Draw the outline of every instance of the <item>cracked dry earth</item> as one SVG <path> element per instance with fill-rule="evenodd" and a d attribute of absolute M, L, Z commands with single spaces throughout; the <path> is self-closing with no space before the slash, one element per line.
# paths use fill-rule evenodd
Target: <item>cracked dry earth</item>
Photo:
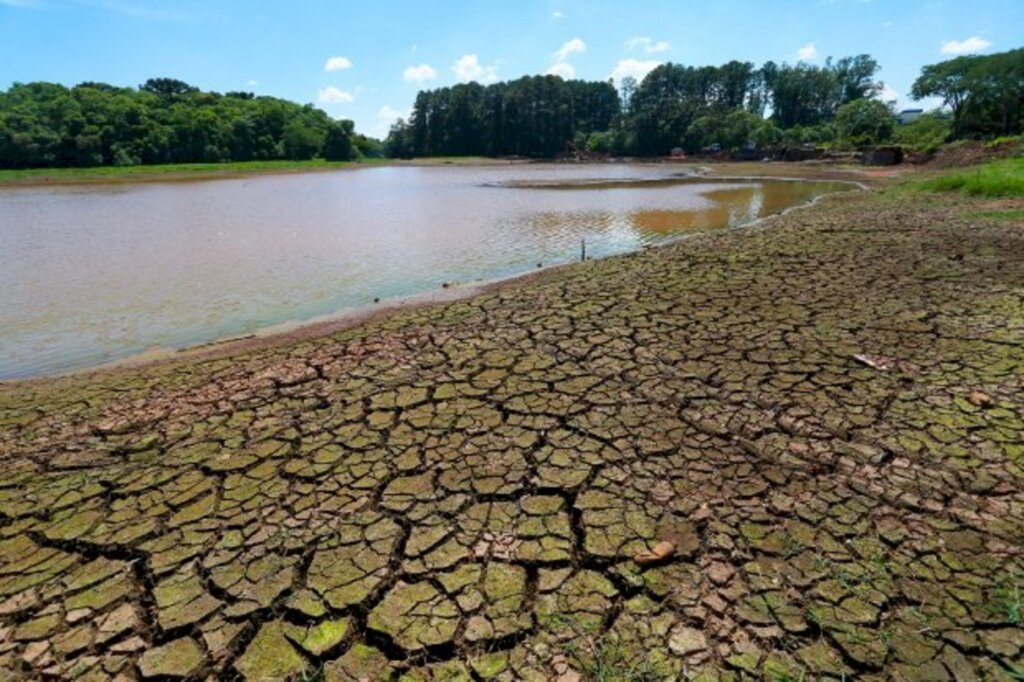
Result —
<path fill-rule="evenodd" d="M 865 194 L 836 196 L 753 229 L 698 238 L 639 254 L 573 266 L 455 303 L 402 312 L 329 336 L 238 354 L 0 387 L 0 677 L 378 680 L 775 679 L 1010 680 L 1021 675 L 1024 514 L 1024 235 L 1019 224 L 975 218 L 971 201 Z M 664 564 L 638 567 L 632 555 L 667 539 L 677 550 Z"/>

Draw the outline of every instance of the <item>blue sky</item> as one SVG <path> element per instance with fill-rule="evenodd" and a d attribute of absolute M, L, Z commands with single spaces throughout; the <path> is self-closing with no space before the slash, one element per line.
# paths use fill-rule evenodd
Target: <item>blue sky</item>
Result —
<path fill-rule="evenodd" d="M 627 1 L 540 0 L 360 1 L 296 0 L 273 2 L 251 0 L 0 0 L 0 89 L 16 81 L 47 80 L 71 85 L 88 79 L 134 86 L 155 75 L 179 78 L 204 89 L 243 90 L 317 104 L 334 116 L 355 119 L 359 131 L 382 136 L 395 116 L 407 114 L 417 90 L 471 79 L 485 82 L 547 72 L 587 79 L 643 74 L 658 63 L 719 64 L 730 59 L 821 62 L 828 55 L 872 54 L 882 64 L 881 78 L 903 106 L 912 104 L 906 95 L 921 66 L 958 54 L 1002 51 L 1024 45 L 1024 0 L 703 0 Z"/>

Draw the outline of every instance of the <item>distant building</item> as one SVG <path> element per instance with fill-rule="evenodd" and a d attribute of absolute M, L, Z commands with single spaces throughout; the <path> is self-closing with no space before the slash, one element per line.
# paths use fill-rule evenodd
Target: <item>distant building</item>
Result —
<path fill-rule="evenodd" d="M 897 118 L 900 124 L 908 124 L 913 122 L 922 116 L 925 111 L 922 109 L 904 109 L 897 114 Z"/>

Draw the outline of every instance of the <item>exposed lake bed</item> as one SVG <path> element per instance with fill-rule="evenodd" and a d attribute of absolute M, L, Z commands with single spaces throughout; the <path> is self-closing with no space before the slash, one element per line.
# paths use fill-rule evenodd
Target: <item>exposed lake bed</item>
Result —
<path fill-rule="evenodd" d="M 704 179 L 667 166 L 616 163 L 575 166 L 545 164 L 469 167 L 382 167 L 326 173 L 255 177 L 201 182 L 15 189 L 0 191 L 0 357 L 0 379 L 60 373 L 165 349 L 178 349 L 334 316 L 364 312 L 380 304 L 426 294 L 443 286 L 496 280 L 579 259 L 582 244 L 591 258 L 623 253 L 684 235 L 745 224 L 847 186 L 830 181 L 789 182 L 772 179 Z"/>
<path fill-rule="evenodd" d="M 134 367 L 0 384 L 0 599 L 8 665 L 65 671 L 181 660 L 211 676 L 250 675 L 271 660 L 284 677 L 323 669 L 325 679 L 472 679 L 553 679 L 575 641 L 590 638 L 580 666 L 603 664 L 612 650 L 619 669 L 648 671 L 643 679 L 733 678 L 762 670 L 780 677 L 948 679 L 947 669 L 966 679 L 1009 679 L 1019 660 L 1024 496 L 1021 492 L 1024 244 L 1018 222 L 977 217 L 986 200 L 888 191 L 888 179 L 868 181 L 875 191 L 827 195 L 810 208 L 763 220 L 762 229 L 696 231 L 691 238 L 623 255 L 543 270 L 457 301 L 387 311 L 342 329 Z M 42 636 L 55 654 L 33 659 Z"/>

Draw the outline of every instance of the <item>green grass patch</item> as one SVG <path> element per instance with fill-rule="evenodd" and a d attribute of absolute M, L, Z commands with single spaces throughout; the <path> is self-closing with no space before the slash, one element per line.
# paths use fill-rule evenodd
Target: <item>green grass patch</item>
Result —
<path fill-rule="evenodd" d="M 1024 156 L 985 163 L 974 168 L 955 171 L 923 181 L 918 188 L 925 191 L 938 192 L 960 192 L 973 196 L 993 198 L 1024 197 Z"/>
<path fill-rule="evenodd" d="M 81 168 L 42 168 L 7 170 L 0 170 L 0 182 L 8 183 L 27 182 L 46 179 L 57 181 L 117 180 L 145 177 L 176 175 L 188 175 L 278 172 L 340 168 L 354 165 L 354 162 L 328 162 L 323 160 L 293 161 L 266 161 L 170 164 L 129 166 L 108 166 Z"/>
<path fill-rule="evenodd" d="M 1002 221 L 1013 222 L 1020 222 L 1024 221 L 1024 209 L 1008 209 L 1004 210 L 989 210 L 976 212 L 972 214 L 979 217 Z"/>
<path fill-rule="evenodd" d="M 363 159 L 359 161 L 331 162 L 320 159 L 301 161 L 284 160 L 212 163 L 198 163 L 70 168 L 0 169 L 0 185 L 32 185 L 54 183 L 126 182 L 168 179 L 199 179 L 213 177 L 252 174 L 265 174 L 328 170 L 371 165 L 477 165 L 494 161 L 478 157 L 434 157 L 412 161 L 399 161 L 391 159 Z"/>

